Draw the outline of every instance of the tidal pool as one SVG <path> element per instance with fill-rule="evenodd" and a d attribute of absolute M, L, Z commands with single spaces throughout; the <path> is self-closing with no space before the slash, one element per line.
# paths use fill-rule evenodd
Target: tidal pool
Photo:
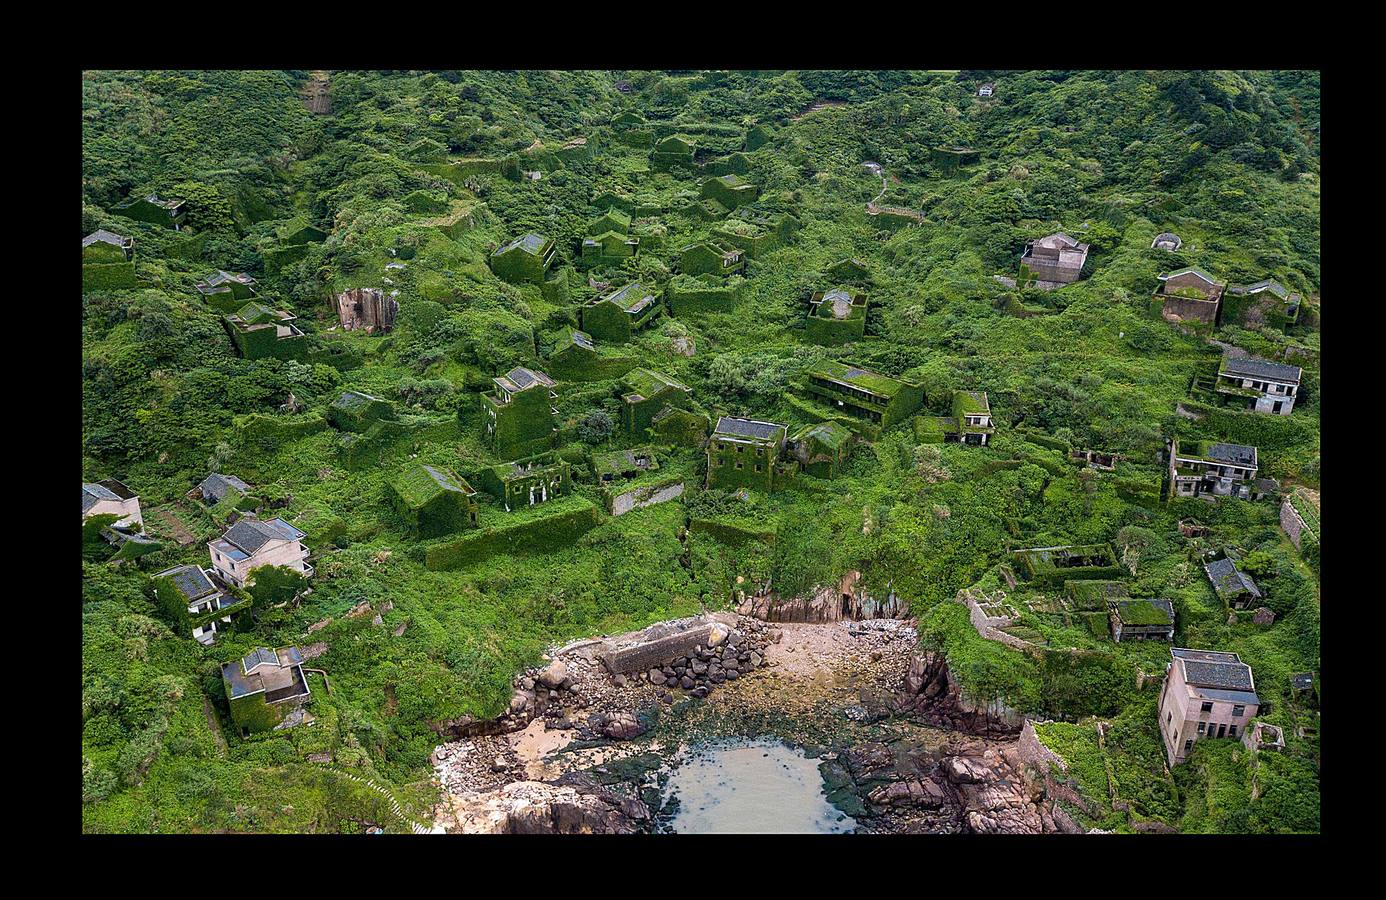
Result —
<path fill-rule="evenodd" d="M 832 806 L 826 798 L 817 760 L 808 759 L 799 751 L 773 740 L 761 740 L 748 743 L 715 744 L 695 749 L 672 771 L 665 789 L 665 800 L 677 799 L 678 805 L 669 825 L 674 832 L 692 834 L 737 833 L 847 833 L 855 830 L 856 822 Z"/>

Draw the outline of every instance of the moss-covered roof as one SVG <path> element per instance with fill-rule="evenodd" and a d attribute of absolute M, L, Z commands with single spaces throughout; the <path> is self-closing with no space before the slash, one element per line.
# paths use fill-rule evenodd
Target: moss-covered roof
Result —
<path fill-rule="evenodd" d="M 448 470 L 424 464 L 418 464 L 406 468 L 393 480 L 392 485 L 409 508 L 418 509 L 423 507 L 445 493 L 452 493 L 469 496 L 476 493 L 465 480 Z"/>
<path fill-rule="evenodd" d="M 827 359 L 810 370 L 810 374 L 836 380 L 887 398 L 895 396 L 907 383 L 901 380 L 868 370 Z"/>
<path fill-rule="evenodd" d="M 1110 601 L 1109 606 L 1123 625 L 1136 626 L 1166 626 L 1174 623 L 1174 613 L 1171 601 L 1162 599 L 1126 599 Z"/>
<path fill-rule="evenodd" d="M 657 371 L 644 368 L 635 368 L 623 375 L 623 383 L 628 389 L 628 394 L 634 394 L 646 399 L 653 397 L 667 389 L 671 389 L 687 393 L 691 393 L 691 388 L 671 377 Z"/>
<path fill-rule="evenodd" d="M 989 401 L 986 392 L 966 391 L 955 391 L 953 397 L 953 408 L 954 414 L 960 417 L 967 415 L 990 415 Z"/>

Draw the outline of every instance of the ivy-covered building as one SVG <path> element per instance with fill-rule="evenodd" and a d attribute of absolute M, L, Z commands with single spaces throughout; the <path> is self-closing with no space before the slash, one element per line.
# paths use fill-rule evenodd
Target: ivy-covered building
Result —
<path fill-rule="evenodd" d="M 831 279 L 837 282 L 854 283 L 868 283 L 871 279 L 870 272 L 865 261 L 855 257 L 849 257 L 841 260 L 828 267 L 825 274 Z"/>
<path fill-rule="evenodd" d="M 158 225 L 170 227 L 179 230 L 186 217 L 184 200 L 163 200 L 153 193 L 145 196 L 129 200 L 112 208 L 112 212 L 123 217 Z"/>
<path fill-rule="evenodd" d="M 1261 308 L 1266 320 L 1276 327 L 1283 328 L 1298 321 L 1302 303 L 1301 295 L 1290 290 L 1274 279 L 1267 279 L 1248 285 L 1230 285 L 1226 291 L 1235 297 L 1239 315 L 1233 317 L 1233 321 L 1245 321 L 1245 307 L 1249 302 Z"/>
<path fill-rule="evenodd" d="M 682 274 L 693 276 L 703 275 L 730 276 L 744 271 L 746 262 L 744 252 L 739 248 L 726 248 L 711 242 L 696 242 L 685 247 L 680 251 L 679 270 Z"/>
<path fill-rule="evenodd" d="M 622 424 L 626 432 L 633 437 L 642 438 L 657 416 L 668 407 L 688 409 L 692 402 L 692 389 L 673 378 L 655 370 L 636 368 L 626 373 L 622 380 Z"/>
<path fill-rule="evenodd" d="M 885 428 L 903 421 L 919 409 L 924 400 L 922 384 L 890 377 L 865 369 L 826 359 L 809 371 L 806 378 L 805 387 L 808 394 L 824 402 L 833 409 Z"/>
<path fill-rule="evenodd" d="M 867 309 L 867 297 L 866 293 L 840 287 L 818 292 L 811 295 L 805 336 L 809 342 L 823 346 L 837 346 L 864 338 Z"/>
<path fill-rule="evenodd" d="M 554 241 L 538 234 L 528 233 L 497 248 L 489 257 L 490 267 L 497 276 L 511 283 L 531 282 L 541 283 L 555 260 L 556 248 Z"/>
<path fill-rule="evenodd" d="M 448 470 L 425 464 L 415 464 L 407 467 L 390 483 L 391 495 L 396 509 L 405 520 L 410 532 L 424 538 L 430 538 L 477 526 L 476 492 L 465 480 Z"/>
<path fill-rule="evenodd" d="M 1157 276 L 1161 283 L 1153 296 L 1164 318 L 1172 322 L 1195 322 L 1215 326 L 1219 320 L 1221 299 L 1227 284 L 1218 281 L 1210 274 L 1196 267 L 1189 267 Z"/>
<path fill-rule="evenodd" d="M 84 294 L 99 290 L 116 290 L 134 288 L 140 285 L 134 266 L 133 238 L 101 229 L 83 238 L 82 272 Z"/>
<path fill-rule="evenodd" d="M 801 471 L 814 477 L 832 479 L 838 474 L 849 455 L 854 436 L 847 428 L 835 422 L 822 422 L 802 427 L 789 437 L 790 454 L 798 461 Z"/>
<path fill-rule="evenodd" d="M 523 367 L 516 367 L 504 375 L 493 379 L 493 390 L 481 396 L 484 424 L 484 438 L 488 446 L 502 458 L 552 445 L 557 430 L 556 383 L 545 373 Z"/>
<path fill-rule="evenodd" d="M 309 245 L 322 242 L 328 237 L 327 233 L 314 225 L 305 217 L 300 216 L 287 221 L 277 228 L 273 239 L 261 248 L 267 271 L 276 272 L 288 265 L 305 257 Z"/>
<path fill-rule="evenodd" d="M 220 628 L 230 625 L 237 614 L 249 607 L 249 598 L 233 594 L 231 589 L 217 578 L 214 572 L 195 565 L 181 565 L 152 575 L 152 584 L 155 597 L 164 613 L 171 620 L 181 622 L 190 632 L 193 638 L 205 646 L 212 645 Z"/>
<path fill-rule="evenodd" d="M 1244 609 L 1262 600 L 1263 594 L 1253 579 L 1239 568 L 1232 558 L 1225 557 L 1204 564 L 1205 571 L 1218 597 L 1232 609 Z"/>
<path fill-rule="evenodd" d="M 222 665 L 221 672 L 232 719 L 243 734 L 271 730 L 283 723 L 289 713 L 306 702 L 311 694 L 302 667 L 304 660 L 299 648 L 291 646 L 274 650 L 262 647 L 242 658 Z"/>
<path fill-rule="evenodd" d="M 301 359 L 307 354 L 307 337 L 294 323 L 297 317 L 288 311 L 273 309 L 262 303 L 251 301 L 235 312 L 223 317 L 223 322 L 239 354 L 246 359 L 274 358 L 281 359 Z"/>
<path fill-rule="evenodd" d="M 708 178 L 703 181 L 700 196 L 705 199 L 714 199 L 729 211 L 752 203 L 757 199 L 759 191 L 757 186 L 742 179 L 735 174 L 727 174 L 716 177 Z"/>
<path fill-rule="evenodd" d="M 679 446 L 700 448 L 707 437 L 712 422 L 706 413 L 667 405 L 651 419 L 649 431 L 652 437 L 667 446 Z"/>
<path fill-rule="evenodd" d="M 781 461 L 786 447 L 788 429 L 785 425 L 738 417 L 719 417 L 707 447 L 707 487 L 733 489 L 745 487 L 771 492 L 792 480 L 797 469 L 797 462 Z"/>
<path fill-rule="evenodd" d="M 231 312 L 241 307 L 245 302 L 256 295 L 256 279 L 245 273 L 230 273 L 223 270 L 218 270 L 196 284 L 196 289 L 210 305 L 226 312 Z"/>
<path fill-rule="evenodd" d="M 1167 599 L 1126 599 L 1108 600 L 1109 621 L 1113 640 L 1118 643 L 1131 640 L 1159 640 L 1168 642 L 1173 640 L 1175 628 L 1175 614 L 1172 602 Z"/>
<path fill-rule="evenodd" d="M 1176 439 L 1171 444 L 1169 452 L 1169 478 L 1171 497 L 1197 497 L 1212 499 L 1228 496 L 1246 500 L 1253 500 L 1260 496 L 1255 476 L 1259 468 L 1257 448 L 1253 446 L 1211 441 L 1189 441 L 1181 442 Z"/>
<path fill-rule="evenodd" d="M 591 453 L 590 464 L 594 476 L 599 484 L 608 484 L 620 480 L 634 478 L 646 473 L 655 471 L 660 468 L 657 457 L 652 447 L 637 447 L 631 449 Z"/>
<path fill-rule="evenodd" d="M 616 263 L 636 256 L 640 247 L 640 238 L 627 233 L 614 230 L 609 230 L 584 238 L 581 245 L 581 258 L 584 264 L 594 264 Z"/>
<path fill-rule="evenodd" d="M 1056 286 L 1076 281 L 1080 278 L 1088 258 L 1090 246 L 1060 232 L 1026 242 L 1020 263 L 1019 281 L 1024 286 Z"/>
<path fill-rule="evenodd" d="M 993 422 L 987 393 L 974 391 L 955 391 L 953 395 L 952 418 L 945 432 L 945 440 L 972 445 L 985 446 L 994 432 Z"/>
<path fill-rule="evenodd" d="M 479 486 L 489 494 L 500 500 L 507 512 L 545 502 L 567 494 L 571 488 L 571 467 L 554 450 L 482 469 L 476 476 Z"/>
<path fill-rule="evenodd" d="M 655 295 L 640 282 L 633 282 L 608 294 L 594 298 L 579 309 L 580 328 L 599 340 L 620 343 L 628 341 L 633 333 L 650 322 L 659 313 L 659 304 Z"/>
<path fill-rule="evenodd" d="M 1016 571 L 1025 579 L 1056 587 L 1069 581 L 1118 579 L 1126 574 L 1109 543 L 1086 545 L 1067 545 L 1016 550 L 1012 555 Z"/>
<path fill-rule="evenodd" d="M 655 171 L 666 171 L 679 168 L 689 168 L 693 166 L 696 149 L 694 140 L 690 136 L 676 134 L 667 136 L 655 143 L 651 155 L 651 168 Z"/>
<path fill-rule="evenodd" d="M 355 433 L 366 433 L 375 423 L 383 421 L 393 421 L 398 417 L 392 403 L 359 391 L 350 390 L 344 392 L 328 406 L 327 418 L 333 427 L 340 431 Z"/>

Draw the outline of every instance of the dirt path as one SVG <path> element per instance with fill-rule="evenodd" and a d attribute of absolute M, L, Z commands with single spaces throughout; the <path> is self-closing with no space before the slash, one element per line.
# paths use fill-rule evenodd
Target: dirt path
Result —
<path fill-rule="evenodd" d="M 156 516 L 164 523 L 180 546 L 188 546 L 196 542 L 196 537 L 181 520 L 171 511 L 167 509 L 160 509 L 156 511 Z"/>
<path fill-rule="evenodd" d="M 219 755 L 224 758 L 227 754 L 228 746 L 219 721 L 208 697 L 204 693 L 203 697 L 204 711 L 209 729 L 218 748 Z"/>

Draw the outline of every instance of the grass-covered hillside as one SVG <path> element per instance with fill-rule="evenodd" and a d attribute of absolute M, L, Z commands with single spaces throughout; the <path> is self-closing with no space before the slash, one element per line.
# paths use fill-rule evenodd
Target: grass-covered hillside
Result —
<path fill-rule="evenodd" d="M 1318 730 L 1298 736 L 1289 675 L 1319 670 L 1318 536 L 1296 549 L 1279 527 L 1278 501 L 1161 501 L 1167 438 L 1255 444 L 1263 477 L 1319 489 L 1319 86 L 1316 72 L 305 72 L 85 72 L 83 80 L 83 237 L 102 229 L 133 239 L 133 267 L 83 254 L 83 482 L 116 477 L 138 495 L 154 547 L 111 549 L 88 527 L 83 540 L 83 829 L 90 832 L 350 831 L 407 829 L 382 793 L 342 774 L 371 779 L 418 817 L 432 804 L 428 757 L 449 722 L 501 713 L 514 675 L 554 643 L 727 606 L 737 590 L 762 581 L 790 597 L 860 570 L 868 587 L 908 599 L 928 645 L 944 649 L 967 690 L 1054 722 L 1040 731 L 1094 805 L 1088 824 L 1121 830 L 1146 819 L 1188 831 L 1318 831 Z M 981 639 L 954 598 L 960 589 L 999 590 L 1014 548 L 1111 543 L 1133 596 L 1174 600 L 1178 645 L 1240 652 L 1288 739 L 1287 752 L 1250 758 L 1238 742 L 1212 741 L 1167 773 L 1153 706 L 1169 645 L 1114 643 L 1054 585 L 1008 587 L 1034 654 Z M 695 412 L 801 425 L 844 418 L 801 390 L 808 371 L 831 359 L 923 384 L 924 408 L 878 435 L 868 428 L 831 480 L 800 474 L 774 493 L 705 489 L 707 458 L 697 434 L 625 432 L 622 372 L 649 367 L 689 387 Z M 280 578 L 256 581 L 248 610 L 202 647 L 150 577 L 182 562 L 209 566 L 207 545 L 235 517 L 255 508 L 303 530 L 315 572 L 305 592 Z M 515 458 L 489 449 L 481 394 L 516 365 L 550 373 L 557 382 L 552 447 L 572 474 L 562 498 L 511 512 L 482 488 L 484 470 Z M 309 725 L 242 736 L 232 721 L 219 668 L 261 646 L 316 645 Z M 1153 298 L 1160 274 L 1193 266 L 1236 286 L 1272 279 L 1303 298 L 1293 323 L 1239 297 L 1216 328 L 1168 323 Z M 1247 413 L 1203 391 L 1226 345 L 1304 368 L 1300 399 L 1289 417 Z M 660 300 L 661 314 L 624 344 L 598 340 L 598 362 L 560 377 L 563 343 L 586 301 L 637 279 Z M 260 303 L 288 313 L 301 336 L 255 359 L 234 343 L 222 316 L 238 310 L 196 287 L 218 270 L 252 275 Z M 477 527 L 426 537 L 391 484 L 422 463 L 457 474 L 477 490 Z M 635 484 L 685 480 L 681 498 L 614 517 L 590 453 L 653 445 L 660 464 Z M 1056 291 L 1014 285 L 1025 242 L 1059 230 L 1091 245 L 1083 279 Z M 836 344 L 806 339 L 810 295 L 850 281 L 869 296 L 863 338 Z M 1262 587 L 1275 624 L 1233 620 L 1201 570 L 1205 554 L 1230 550 Z M 543 283 L 502 281 L 487 263 L 492 250 L 532 231 L 554 241 L 556 257 Z M 986 448 L 938 442 L 956 390 L 987 392 L 996 430 Z M 333 297 L 355 288 L 378 289 L 399 306 L 389 333 L 342 330 Z M 610 207 L 623 212 L 640 249 L 633 257 L 582 256 L 583 240 Z M 743 249 L 744 271 L 695 277 L 681 270 L 681 250 L 699 241 Z M 331 405 L 348 389 L 389 402 L 394 419 L 355 433 Z M 122 203 L 152 194 L 184 201 L 181 227 L 125 215 Z M 244 479 L 249 495 L 207 504 L 187 493 L 213 470 Z M 1071 448 L 1120 454 L 1114 473 L 1074 465 Z M 325 80 L 330 112 L 312 113 L 306 100 Z M 1180 235 L 1178 252 L 1150 248 L 1161 231 Z M 1181 518 L 1207 524 L 1206 537 L 1185 538 Z M 866 276 L 849 279 L 838 263 L 861 261 Z"/>

